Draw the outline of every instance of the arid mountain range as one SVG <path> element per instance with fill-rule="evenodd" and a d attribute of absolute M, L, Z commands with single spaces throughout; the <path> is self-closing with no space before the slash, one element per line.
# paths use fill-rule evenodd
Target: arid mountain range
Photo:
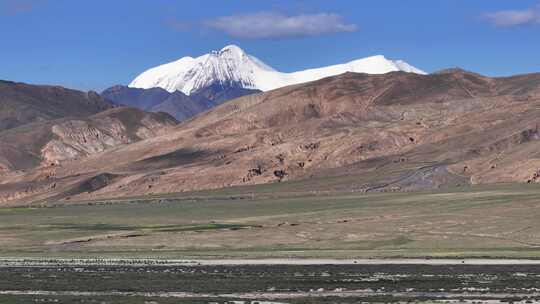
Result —
<path fill-rule="evenodd" d="M 535 182 L 539 175 L 540 163 L 540 137 L 538 127 L 540 120 L 540 73 L 501 78 L 492 78 L 457 69 L 426 75 L 398 72 L 376 75 L 349 73 L 242 97 L 226 102 L 177 125 L 172 117 L 165 114 L 152 114 L 129 108 L 120 107 L 87 113 L 63 113 L 42 118 L 33 123 L 11 128 L 0 133 L 0 201 L 4 204 L 20 204 L 50 200 L 63 201 L 134 196 L 299 180 L 310 181 L 324 188 L 360 192 L 385 191 L 404 191 L 442 187 L 455 187 L 482 183 Z M 28 86 L 33 91 L 50 90 L 46 87 Z M 81 93 L 79 102 L 86 102 L 87 95 Z"/>
<path fill-rule="evenodd" d="M 87 93 L 55 86 L 37 86 L 0 80 L 0 131 L 23 125 L 28 123 L 37 122 L 60 118 L 70 116 L 86 116 L 94 114 L 113 107 L 107 102 L 96 93 L 91 91 Z"/>
<path fill-rule="evenodd" d="M 172 62 L 151 68 L 138 76 L 128 86 L 118 85 L 102 91 L 102 97 L 118 105 L 132 106 L 147 111 L 169 113 L 178 120 L 182 121 L 228 100 L 255 93 L 275 89 L 294 84 L 304 83 L 348 72 L 375 74 L 382 74 L 394 71 L 401 71 L 420 74 L 426 73 L 401 60 L 390 60 L 381 55 L 358 59 L 350 62 L 289 73 L 284 73 L 277 71 L 259 59 L 247 53 L 236 45 L 229 45 L 219 50 L 195 58 L 187 56 Z"/>
<path fill-rule="evenodd" d="M 180 91 L 170 93 L 163 89 L 158 87 L 148 89 L 132 88 L 125 86 L 118 85 L 107 89 L 100 94 L 107 101 L 118 106 L 128 106 L 151 112 L 162 112 L 170 114 L 179 121 L 183 121 L 220 104 L 228 100 L 255 93 L 260 91 L 238 87 L 219 85 L 221 84 L 213 84 L 198 91 L 190 96 L 186 95 Z"/>

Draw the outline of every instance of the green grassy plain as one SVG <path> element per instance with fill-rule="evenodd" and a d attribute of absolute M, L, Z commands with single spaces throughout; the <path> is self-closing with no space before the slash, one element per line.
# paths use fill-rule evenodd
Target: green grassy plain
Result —
<path fill-rule="evenodd" d="M 154 257 L 158 258 L 223 257 L 261 258 L 268 257 L 486 257 L 540 258 L 540 187 L 533 185 L 496 185 L 459 188 L 426 192 L 365 194 L 349 192 L 328 192 L 312 191 L 300 183 L 283 183 L 277 184 L 220 190 L 95 202 L 81 202 L 45 207 L 0 208 L 0 256 L 103 257 Z"/>

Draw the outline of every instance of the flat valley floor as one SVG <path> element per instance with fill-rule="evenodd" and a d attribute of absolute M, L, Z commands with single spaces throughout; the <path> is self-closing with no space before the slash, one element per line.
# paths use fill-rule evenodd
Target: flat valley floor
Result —
<path fill-rule="evenodd" d="M 25 207 L 0 208 L 0 303 L 226 303 L 358 303 L 415 302 L 438 303 L 533 303 L 540 300 L 540 188 L 535 185 L 495 185 L 409 193 L 364 193 L 314 191 L 301 183 L 292 182 L 251 187 L 158 196 L 134 197 L 129 199 L 62 203 L 49 202 Z"/>
<path fill-rule="evenodd" d="M 316 185 L 299 182 L 289 182 L 257 186 L 159 196 L 149 196 L 115 200 L 60 203 L 50 202 L 24 207 L 0 208 L 0 257 L 99 257 L 200 258 L 344 258 L 459 257 L 522 258 L 540 258 L 540 186 L 522 184 L 467 187 L 426 192 L 366 194 L 346 191 L 338 192 L 313 191 Z"/>

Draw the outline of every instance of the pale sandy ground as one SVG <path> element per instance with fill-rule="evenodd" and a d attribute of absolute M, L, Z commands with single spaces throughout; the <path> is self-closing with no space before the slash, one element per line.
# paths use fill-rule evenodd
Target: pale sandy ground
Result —
<path fill-rule="evenodd" d="M 355 265 L 399 265 L 403 264 L 414 265 L 502 265 L 540 265 L 540 260 L 520 259 L 220 259 L 212 260 L 195 260 L 194 262 L 203 265 Z"/>
<path fill-rule="evenodd" d="M 200 265 L 205 266 L 232 265 L 487 265 L 540 265 L 540 260 L 526 259 L 276 259 L 200 259 L 194 260 L 172 259 L 153 259 L 149 258 L 131 259 L 65 259 L 61 258 L 57 259 L 51 258 L 44 259 L 34 258 L 0 258 L 0 267 L 19 266 L 43 266 L 66 265 L 112 265 L 135 266 L 145 265 L 194 266 Z"/>

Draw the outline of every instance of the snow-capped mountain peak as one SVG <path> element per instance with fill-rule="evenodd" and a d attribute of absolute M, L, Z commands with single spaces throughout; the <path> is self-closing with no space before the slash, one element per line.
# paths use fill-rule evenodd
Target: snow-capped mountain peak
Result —
<path fill-rule="evenodd" d="M 150 88 L 159 87 L 171 92 L 180 91 L 188 95 L 215 84 L 225 87 L 236 87 L 248 89 L 255 89 L 266 91 L 289 85 L 312 81 L 323 78 L 349 72 L 380 74 L 396 71 L 402 71 L 421 74 L 425 73 L 401 60 L 393 61 L 379 55 L 356 60 L 347 63 L 289 73 L 278 72 L 257 58 L 246 53 L 239 47 L 235 45 L 228 45 L 218 51 L 214 51 L 196 58 L 184 57 L 176 61 L 152 68 L 139 75 L 129 86 L 136 88 Z"/>
<path fill-rule="evenodd" d="M 253 75 L 265 71 L 270 72 L 274 72 L 274 70 L 256 58 L 247 54 L 240 48 L 234 45 L 229 45 L 218 51 L 213 51 L 208 54 L 195 58 L 189 57 L 184 57 L 176 61 L 159 66 L 148 70 L 137 77 L 129 86 L 137 88 L 145 88 L 160 87 L 170 92 L 179 90 L 188 95 L 201 89 L 216 83 L 223 85 L 236 86 L 244 88 L 255 89 L 257 88 Z"/>
<path fill-rule="evenodd" d="M 228 56 L 237 58 L 241 58 L 247 55 L 246 54 L 240 47 L 239 47 L 235 45 L 228 45 L 224 47 L 219 51 L 212 51 L 212 54 Z"/>

